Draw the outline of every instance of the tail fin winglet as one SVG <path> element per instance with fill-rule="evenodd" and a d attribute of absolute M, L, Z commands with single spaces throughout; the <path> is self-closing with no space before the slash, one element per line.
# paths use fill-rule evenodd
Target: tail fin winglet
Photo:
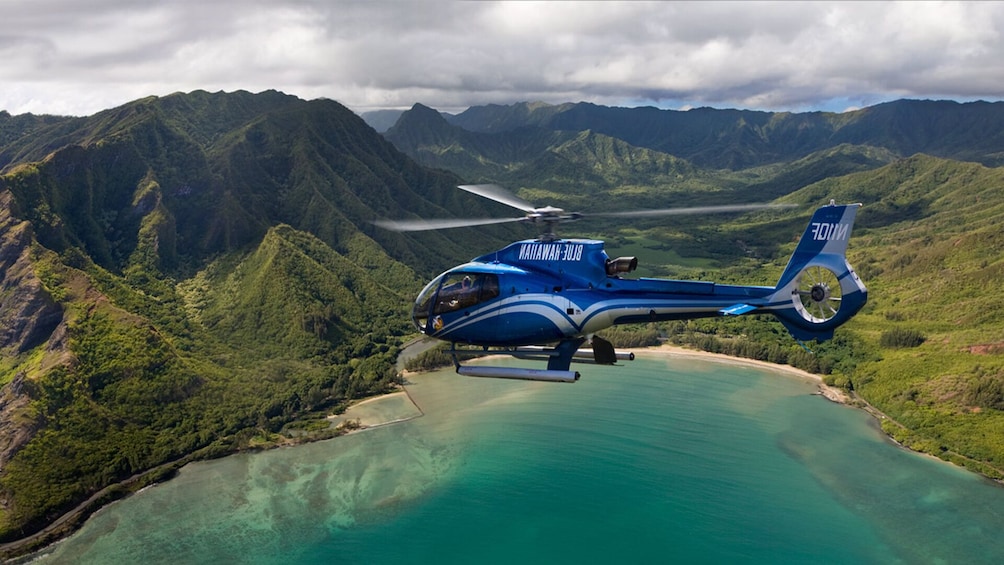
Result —
<path fill-rule="evenodd" d="M 779 281 L 778 286 L 782 286 L 795 276 L 817 255 L 834 255 L 844 257 L 858 209 L 862 204 L 835 205 L 832 200 L 830 205 L 818 208 L 814 214 L 800 240 L 784 272 Z"/>

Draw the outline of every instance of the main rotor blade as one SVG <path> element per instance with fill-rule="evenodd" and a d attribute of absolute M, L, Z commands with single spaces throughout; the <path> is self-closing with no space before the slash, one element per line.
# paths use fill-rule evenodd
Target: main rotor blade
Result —
<path fill-rule="evenodd" d="M 517 218 L 480 218 L 458 219 L 424 220 L 379 220 L 372 222 L 379 227 L 390 230 L 400 232 L 422 231 L 474 226 L 495 224 L 524 221 L 524 217 Z"/>
<path fill-rule="evenodd" d="M 492 184 L 485 184 L 483 185 L 460 185 L 458 188 L 472 193 L 510 206 L 525 212 L 532 212 L 536 209 L 533 205 L 500 186 Z"/>
<path fill-rule="evenodd" d="M 615 212 L 591 213 L 587 216 L 598 217 L 653 217 L 675 215 L 689 215 L 713 213 L 742 212 L 766 209 L 778 209 L 796 207 L 796 204 L 742 204 L 740 205 L 728 205 L 662 209 Z"/>

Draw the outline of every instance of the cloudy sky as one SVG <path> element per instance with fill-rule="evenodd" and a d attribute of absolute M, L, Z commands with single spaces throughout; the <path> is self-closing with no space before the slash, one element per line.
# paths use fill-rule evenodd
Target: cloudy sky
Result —
<path fill-rule="evenodd" d="M 397 2 L 281 0 L 0 0 L 0 110 L 85 116 L 145 96 L 195 90 L 278 90 L 307 99 L 332 98 L 359 112 L 383 108 L 408 108 L 417 101 L 444 111 L 459 111 L 471 105 L 539 100 L 552 103 L 582 101 L 621 106 L 651 105 L 676 109 L 700 106 L 799 111 L 840 111 L 900 98 L 941 98 L 959 100 L 1004 100 L 1004 3 L 760 2 L 448 2 L 428 0 Z"/>

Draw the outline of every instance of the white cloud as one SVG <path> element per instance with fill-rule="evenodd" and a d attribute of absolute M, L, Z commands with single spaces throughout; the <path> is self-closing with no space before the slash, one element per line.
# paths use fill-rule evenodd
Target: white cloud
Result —
<path fill-rule="evenodd" d="M 328 97 L 359 110 L 387 107 L 408 107 L 417 102 L 452 111 L 475 104 L 541 100 L 554 103 L 583 100 L 612 105 L 654 104 L 669 107 L 710 105 L 774 110 L 841 109 L 902 97 L 1004 99 L 1004 4 L 993 2 L 848 2 L 416 2 L 328 2 L 319 0 L 223 1 L 187 0 L 136 3 L 130 0 L 4 2 L 0 41 L 0 110 L 85 115 L 144 96 L 199 89 L 258 91 L 273 88 L 305 98 Z"/>

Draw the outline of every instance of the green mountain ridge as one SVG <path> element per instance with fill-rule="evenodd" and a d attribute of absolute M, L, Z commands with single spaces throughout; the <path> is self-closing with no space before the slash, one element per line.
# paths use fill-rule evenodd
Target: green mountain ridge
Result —
<path fill-rule="evenodd" d="M 790 161 L 824 149 L 843 144 L 882 146 L 904 158 L 918 152 L 960 160 L 971 160 L 990 165 L 1000 165 L 1004 147 L 1004 103 L 915 100 L 899 100 L 840 114 L 823 112 L 792 113 L 700 108 L 686 111 L 662 110 L 653 107 L 621 108 L 582 103 L 553 106 L 537 103 L 472 108 L 456 116 L 445 116 L 450 122 L 470 131 L 500 134 L 506 131 L 529 126 L 558 131 L 591 131 L 620 139 L 632 145 L 670 154 L 705 168 L 744 169 L 769 163 Z"/>
<path fill-rule="evenodd" d="M 337 102 L 304 100 L 274 92 L 229 94 L 197 92 L 144 99 L 88 117 L 32 121 L 0 149 L 5 160 L 0 179 L 2 242 L 0 362 L 0 427 L 13 439 L 0 447 L 0 539 L 12 539 L 37 529 L 102 487 L 201 449 L 234 449 L 247 445 L 254 432 L 272 434 L 306 411 L 339 405 L 394 385 L 396 348 L 410 326 L 407 304 L 429 276 L 472 256 L 471 245 L 491 249 L 510 239 L 506 228 L 473 232 L 462 242 L 440 234 L 403 235 L 375 228 L 372 219 L 413 214 L 443 216 L 468 211 L 488 215 L 500 207 L 455 190 L 458 176 L 417 166 Z"/>
<path fill-rule="evenodd" d="M 210 274 L 200 279 L 206 292 L 199 293 L 194 287 L 189 294 L 196 297 L 187 305 L 195 310 L 201 323 L 220 332 L 232 347 L 251 347 L 261 358 L 282 357 L 284 352 L 297 351 L 296 357 L 308 359 L 342 345 L 352 347 L 326 362 L 344 363 L 369 347 L 378 335 L 383 342 L 388 336 L 402 333 L 402 321 L 409 315 L 406 306 L 411 297 L 400 292 L 399 288 L 412 288 L 422 282 L 409 271 L 402 272 L 406 283 L 396 289 L 380 283 L 371 272 L 335 251 L 314 236 L 285 225 L 280 225 L 269 230 L 256 250 L 231 270 L 212 265 L 210 271 L 225 271 L 225 277 Z M 394 264 L 389 257 L 384 256 L 382 263 Z"/>

